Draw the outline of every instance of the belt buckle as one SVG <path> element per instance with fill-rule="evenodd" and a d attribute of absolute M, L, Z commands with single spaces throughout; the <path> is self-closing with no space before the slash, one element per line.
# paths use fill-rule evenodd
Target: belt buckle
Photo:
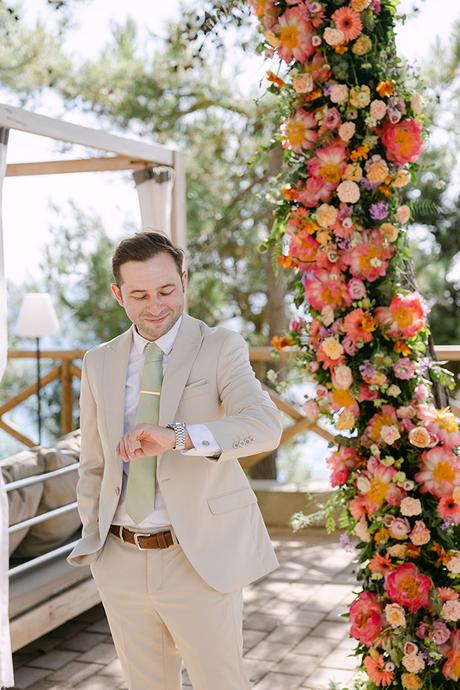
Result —
<path fill-rule="evenodd" d="M 140 543 L 139 545 L 138 537 L 148 537 L 153 535 L 149 533 L 148 534 L 144 533 L 140 533 L 134 532 L 133 535 L 133 539 L 135 544 L 139 550 L 148 550 L 148 547 L 146 548 L 141 547 Z"/>

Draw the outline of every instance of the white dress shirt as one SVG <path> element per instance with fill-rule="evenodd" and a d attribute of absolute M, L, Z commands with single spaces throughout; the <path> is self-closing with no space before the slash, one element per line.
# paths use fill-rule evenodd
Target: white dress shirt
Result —
<path fill-rule="evenodd" d="M 127 372 L 124 405 L 124 434 L 135 427 L 135 418 L 139 399 L 141 378 L 144 364 L 146 345 L 150 342 L 139 334 L 134 327 Z M 156 484 L 154 510 L 139 524 L 135 523 L 127 513 L 125 507 L 126 489 L 130 462 L 123 462 L 123 469 L 122 488 L 118 505 L 112 523 L 150 532 L 165 530 L 172 525 L 158 484 Z M 222 451 L 214 437 L 206 426 L 202 424 L 192 424 L 185 426 L 195 447 L 187 451 L 182 451 L 182 455 L 216 456 Z M 163 372 L 164 374 L 182 319 L 181 315 L 171 329 L 155 341 L 158 346 L 163 352 Z M 201 443 L 205 440 L 206 444 Z"/>

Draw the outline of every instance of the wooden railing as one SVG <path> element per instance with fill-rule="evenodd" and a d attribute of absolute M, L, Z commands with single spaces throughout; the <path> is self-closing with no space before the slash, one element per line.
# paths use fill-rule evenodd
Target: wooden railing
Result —
<path fill-rule="evenodd" d="M 50 370 L 41 377 L 40 385 L 42 389 L 56 380 L 60 380 L 61 394 L 61 433 L 65 434 L 73 430 L 74 414 L 73 379 L 81 377 L 81 368 L 74 362 L 82 360 L 85 350 L 46 350 L 41 353 L 41 360 L 51 360 L 56 363 Z M 310 430 L 329 441 L 333 440 L 332 434 L 317 424 L 309 421 L 298 407 L 285 400 L 268 386 L 264 386 L 277 408 L 289 417 L 291 421 L 283 430 L 280 446 L 286 445 L 301 433 Z M 17 428 L 4 420 L 3 416 L 37 393 L 37 382 L 24 388 L 0 406 L 0 429 L 28 447 L 36 446 L 36 442 Z M 273 358 L 273 348 L 269 346 L 250 347 L 250 360 L 258 376 L 262 378 L 267 365 L 292 359 L 295 354 L 289 347 L 279 353 L 279 357 Z M 456 346 L 436 346 L 435 351 L 438 358 L 443 361 L 452 362 L 460 361 L 460 345 Z M 8 352 L 9 360 L 22 359 L 35 359 L 36 353 L 32 351 L 17 350 Z M 246 468 L 252 467 L 270 453 L 266 452 L 242 459 L 242 465 Z M 452 411 L 460 418 L 460 403 L 454 400 L 451 404 Z"/>

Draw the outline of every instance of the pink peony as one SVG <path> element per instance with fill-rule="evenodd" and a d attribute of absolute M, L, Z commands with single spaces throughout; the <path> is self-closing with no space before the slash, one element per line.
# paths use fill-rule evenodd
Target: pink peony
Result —
<path fill-rule="evenodd" d="M 375 594 L 368 592 L 362 592 L 350 607 L 350 619 L 351 627 L 350 632 L 353 637 L 368 646 L 373 644 L 382 630 L 382 609 Z"/>
<path fill-rule="evenodd" d="M 406 118 L 396 124 L 386 121 L 384 125 L 378 132 L 381 137 L 384 146 L 386 150 L 387 158 L 401 166 L 411 162 L 415 162 L 418 158 L 422 149 L 423 144 L 422 137 L 422 125 L 411 118 Z"/>
<path fill-rule="evenodd" d="M 442 669 L 442 673 L 447 680 L 460 681 L 460 628 L 451 635 L 451 646 L 446 655 L 446 661 Z"/>
<path fill-rule="evenodd" d="M 402 380 L 407 380 L 411 379 L 414 375 L 415 371 L 415 367 L 409 358 L 405 357 L 397 360 L 392 366 L 395 377 Z"/>
<path fill-rule="evenodd" d="M 312 42 L 314 31 L 310 22 L 304 18 L 303 13 L 296 7 L 283 13 L 275 27 L 276 32 L 279 42 L 278 53 L 281 59 L 288 63 L 296 60 L 302 63 L 315 53 L 315 48 Z"/>
<path fill-rule="evenodd" d="M 281 146 L 296 153 L 300 153 L 304 150 L 311 149 L 318 137 L 317 126 L 316 120 L 313 114 L 301 108 L 299 108 L 289 117 L 284 120 L 281 126 L 281 133 L 284 138 Z"/>
<path fill-rule="evenodd" d="M 392 299 L 389 307 L 377 307 L 375 311 L 376 316 L 387 333 L 390 338 L 412 338 L 425 326 L 428 309 L 418 292 L 414 292 L 406 296 L 398 294 Z"/>
<path fill-rule="evenodd" d="M 451 495 L 455 487 L 460 486 L 460 458 L 454 454 L 451 449 L 438 446 L 422 453 L 421 458 L 422 464 L 421 471 L 416 474 L 414 478 L 420 485 L 420 491 L 423 493 L 430 493 L 439 498 Z"/>
<path fill-rule="evenodd" d="M 390 247 L 385 247 L 380 243 L 365 242 L 361 243 L 344 253 L 344 262 L 349 264 L 351 273 L 354 277 L 372 282 L 385 275 L 388 267 L 388 260 L 394 255 L 394 249 Z"/>
<path fill-rule="evenodd" d="M 387 575 L 385 582 L 385 588 L 390 599 L 394 602 L 409 609 L 414 614 L 422 608 L 428 608 L 430 600 L 429 595 L 433 585 L 431 578 L 420 573 L 417 567 L 412 563 L 405 563 Z"/>

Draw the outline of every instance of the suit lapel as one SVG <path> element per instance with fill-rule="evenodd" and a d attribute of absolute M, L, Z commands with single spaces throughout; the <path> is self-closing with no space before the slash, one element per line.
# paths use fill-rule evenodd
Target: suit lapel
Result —
<path fill-rule="evenodd" d="M 160 401 L 159 424 L 163 426 L 173 421 L 188 377 L 201 345 L 203 338 L 199 322 L 195 319 L 184 313 L 182 321 L 167 364 L 162 385 Z"/>
<path fill-rule="evenodd" d="M 127 369 L 132 337 L 133 325 L 128 330 L 109 343 L 106 348 L 104 366 L 104 403 L 106 419 L 106 424 L 110 441 L 110 446 L 115 457 L 116 446 L 123 435 L 124 427 L 124 403 Z M 120 459 L 120 468 L 123 463 Z"/>

